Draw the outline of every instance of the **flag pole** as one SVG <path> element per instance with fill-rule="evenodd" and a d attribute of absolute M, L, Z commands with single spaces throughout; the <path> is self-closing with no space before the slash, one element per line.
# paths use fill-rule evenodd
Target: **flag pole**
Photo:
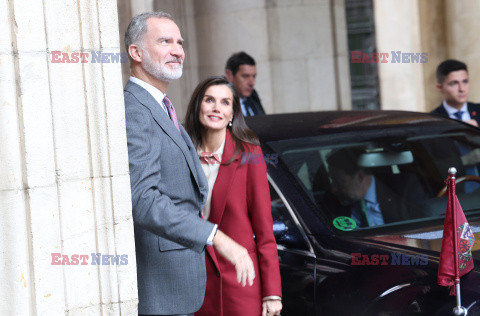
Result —
<path fill-rule="evenodd" d="M 453 218 L 452 222 L 453 226 L 454 246 L 455 277 L 456 298 L 457 306 L 453 310 L 454 314 L 458 316 L 467 315 L 467 310 L 461 305 L 460 282 L 458 263 L 458 239 L 456 231 L 457 227 L 455 212 L 451 211 Z M 450 204 L 450 209 L 454 211 L 455 198 L 456 194 L 455 189 L 456 174 L 457 172 L 456 168 L 452 167 L 448 171 L 449 175 L 448 192 L 448 201 Z"/>

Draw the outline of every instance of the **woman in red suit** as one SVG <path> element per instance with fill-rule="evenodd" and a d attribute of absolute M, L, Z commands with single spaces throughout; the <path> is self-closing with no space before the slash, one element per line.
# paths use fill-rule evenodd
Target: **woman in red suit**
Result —
<path fill-rule="evenodd" d="M 194 315 L 256 316 L 279 315 L 282 307 L 281 300 L 281 283 L 277 250 L 273 232 L 269 188 L 266 173 L 266 166 L 256 135 L 246 126 L 241 110 L 239 97 L 234 87 L 224 77 L 214 76 L 205 80 L 198 85 L 191 98 L 186 114 L 185 127 L 196 147 L 209 183 L 209 193 L 206 204 L 202 211 L 203 217 L 213 223 L 217 224 L 219 229 L 247 249 L 255 267 L 255 278 L 252 286 L 243 286 L 238 283 L 234 266 L 217 253 L 213 247 L 208 246 L 206 258 L 207 274 L 207 284 L 205 298 L 202 308 Z"/>

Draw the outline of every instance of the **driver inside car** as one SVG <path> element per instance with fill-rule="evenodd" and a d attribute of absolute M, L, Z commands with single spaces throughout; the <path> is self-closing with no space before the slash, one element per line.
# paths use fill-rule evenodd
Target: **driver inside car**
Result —
<path fill-rule="evenodd" d="M 345 216 L 349 217 L 356 222 L 357 227 L 366 227 L 377 226 L 398 220 L 398 215 L 404 213 L 399 208 L 403 207 L 397 195 L 384 185 L 382 181 L 375 176 L 370 168 L 362 167 L 358 165 L 358 158 L 364 152 L 360 149 L 354 148 L 342 148 L 344 149 L 334 150 L 328 155 L 327 160 L 331 182 L 331 190 L 323 198 L 321 202 L 332 219 L 341 216 Z"/>

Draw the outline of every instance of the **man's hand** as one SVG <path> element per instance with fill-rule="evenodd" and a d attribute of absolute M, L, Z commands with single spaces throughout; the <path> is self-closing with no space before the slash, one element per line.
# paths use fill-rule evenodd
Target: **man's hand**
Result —
<path fill-rule="evenodd" d="M 280 300 L 267 300 L 262 303 L 262 316 L 273 316 L 280 315 L 280 311 L 282 310 L 282 304 Z"/>
<path fill-rule="evenodd" d="M 245 286 L 247 282 L 251 286 L 253 285 L 253 281 L 255 277 L 255 272 L 252 261 L 246 249 L 237 243 L 229 237 L 219 230 L 218 229 L 213 241 L 213 245 L 220 255 L 221 255 L 229 261 L 234 265 L 237 273 L 237 281 L 243 285 L 241 286 Z"/>
<path fill-rule="evenodd" d="M 464 121 L 464 122 L 474 126 L 479 127 L 477 121 L 473 119 L 468 120 Z"/>

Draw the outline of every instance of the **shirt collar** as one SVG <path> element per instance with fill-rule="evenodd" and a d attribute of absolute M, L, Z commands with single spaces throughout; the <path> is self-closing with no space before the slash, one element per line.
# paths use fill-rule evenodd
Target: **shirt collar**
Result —
<path fill-rule="evenodd" d="M 205 153 L 200 150 L 200 147 L 197 148 L 197 153 L 199 157 L 202 157 L 202 154 L 209 154 L 212 156 L 213 156 L 217 157 L 219 161 L 217 162 L 221 162 L 221 158 L 223 154 L 225 145 L 225 138 L 221 145 L 215 152 L 211 154 L 209 153 Z"/>
<path fill-rule="evenodd" d="M 376 190 L 375 181 L 375 177 L 372 176 L 372 179 L 371 184 L 366 194 L 365 195 L 364 199 L 369 202 L 375 204 L 377 203 Z"/>
<path fill-rule="evenodd" d="M 447 104 L 447 103 L 444 99 L 442 103 L 443 105 L 443 106 L 447 112 L 449 116 L 454 116 L 454 112 L 455 113 L 459 111 L 463 111 L 464 113 L 468 113 L 468 109 L 467 102 L 461 107 L 463 108 L 457 109 Z"/>
<path fill-rule="evenodd" d="M 165 96 L 165 94 L 158 89 L 146 82 L 136 77 L 130 76 L 129 80 L 136 84 L 140 85 L 143 88 L 152 95 L 153 98 L 161 105 L 164 110 L 168 113 L 168 112 L 165 105 L 164 106 L 163 100 Z"/>
<path fill-rule="evenodd" d="M 241 109 L 242 113 L 244 116 L 248 116 L 248 112 L 245 104 L 246 98 L 239 98 L 240 100 Z"/>

